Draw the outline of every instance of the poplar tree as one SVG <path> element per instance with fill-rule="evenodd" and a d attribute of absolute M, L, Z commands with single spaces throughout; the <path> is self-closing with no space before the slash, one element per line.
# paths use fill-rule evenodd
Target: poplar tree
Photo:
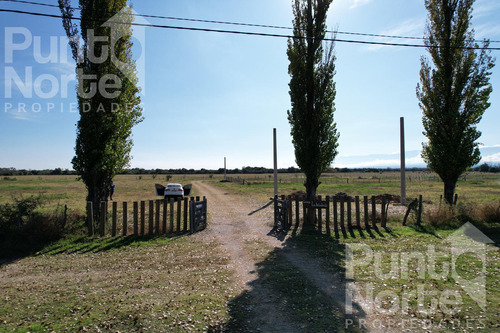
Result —
<path fill-rule="evenodd" d="M 420 82 L 417 86 L 417 96 L 423 115 L 424 134 L 428 140 L 423 146 L 422 156 L 429 168 L 439 175 L 444 184 L 444 199 L 452 205 L 456 185 L 459 176 L 469 168 L 479 163 L 481 159 L 477 141 L 482 133 L 476 128 L 486 109 L 490 106 L 489 99 L 492 89 L 489 79 L 494 62 L 488 49 L 489 41 L 485 39 L 480 48 L 474 39 L 474 32 L 470 27 L 474 0 L 426 0 L 425 5 L 428 12 L 428 19 L 425 37 L 425 43 L 433 63 L 433 67 L 425 56 L 421 59 Z"/>
<path fill-rule="evenodd" d="M 296 163 L 306 176 L 305 185 L 308 200 L 314 200 L 319 183 L 320 176 L 331 164 L 337 154 L 338 140 L 339 135 L 334 120 L 334 101 L 336 94 L 334 78 L 335 72 L 335 63 L 334 46 L 333 42 L 328 43 L 324 41 L 327 30 L 326 23 L 327 12 L 333 0 L 295 0 L 293 4 L 294 18 L 293 38 L 288 41 L 287 53 L 289 61 L 289 73 L 291 77 L 289 85 L 290 90 L 291 108 L 288 112 L 288 119 L 291 126 L 292 141 L 295 149 Z M 308 218 L 308 225 L 315 222 Z"/>
<path fill-rule="evenodd" d="M 69 0 L 58 0 L 63 19 L 63 26 L 68 37 L 73 57 L 76 63 L 77 96 L 80 118 L 77 124 L 77 136 L 74 157 L 72 161 L 73 166 L 87 187 L 87 200 L 93 203 L 94 217 L 97 222 L 101 213 L 99 209 L 101 200 L 107 200 L 112 180 L 117 173 L 129 165 L 133 143 L 131 138 L 133 126 L 143 120 L 135 64 L 132 58 L 131 25 L 133 18 L 126 0 L 79 0 L 80 20 L 80 30 L 74 22 L 73 11 Z M 93 226 L 89 226 L 89 234 L 93 234 Z"/>

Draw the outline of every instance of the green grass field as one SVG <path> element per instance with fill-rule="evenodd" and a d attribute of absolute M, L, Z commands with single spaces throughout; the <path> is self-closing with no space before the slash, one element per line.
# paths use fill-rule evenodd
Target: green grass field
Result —
<path fill-rule="evenodd" d="M 321 184 L 318 188 L 318 195 L 324 196 L 344 192 L 352 196 L 388 194 L 400 195 L 400 172 L 365 173 L 355 172 L 352 173 L 339 173 L 323 174 L 320 180 Z M 500 198 L 500 174 L 472 172 L 461 177 L 455 189 L 460 201 L 471 203 L 483 203 L 498 202 Z M 406 194 L 408 198 L 414 198 L 422 194 L 425 201 L 438 203 L 443 192 L 443 184 L 435 173 L 429 172 L 406 172 L 407 184 Z M 266 196 L 273 196 L 273 180 L 272 175 L 231 175 L 231 177 L 245 179 L 246 187 L 238 186 L 233 183 L 227 183 L 219 185 L 231 188 L 241 193 L 259 192 Z M 301 174 L 279 174 L 279 192 L 286 195 L 298 190 L 304 190 L 303 184 L 306 178 Z"/>
<path fill-rule="evenodd" d="M 247 294 L 235 292 L 235 278 L 228 266 L 228 258 L 215 242 L 208 244 L 196 241 L 189 237 L 93 238 L 69 235 L 63 239 L 45 244 L 34 253 L 14 260 L 0 260 L 0 332 L 79 332 L 84 331 L 123 332 L 158 331 L 181 332 L 247 332 L 252 318 Z M 343 310 L 331 304 L 316 286 L 289 265 L 284 254 L 288 248 L 304 251 L 317 260 L 325 271 L 345 276 L 345 246 L 356 244 L 371 248 L 373 263 L 378 259 L 379 265 L 356 266 L 353 282 L 360 284 L 363 297 L 369 298 L 365 286 L 369 285 L 382 309 L 392 309 L 395 300 L 400 307 L 405 295 L 410 295 L 407 313 L 396 315 L 397 320 L 415 320 L 419 323 L 432 323 L 431 332 L 490 332 L 499 330 L 500 280 L 499 221 L 479 226 L 497 245 L 485 247 L 484 275 L 476 255 L 464 255 L 456 261 L 455 271 L 463 278 L 486 288 L 486 308 L 482 309 L 449 273 L 442 279 L 429 278 L 429 246 L 441 252 L 450 253 L 446 240 L 455 230 L 440 230 L 426 225 L 424 219 L 424 228 L 394 226 L 390 232 L 368 234 L 355 231 L 354 237 L 336 239 L 325 235 L 298 233 L 289 238 L 282 249 L 271 249 L 257 242 L 246 244 L 257 263 L 257 284 L 264 284 L 281 297 L 282 305 L 288 309 L 287 316 L 303 323 L 303 328 L 309 331 L 330 331 L 333 324 L 336 331 L 365 331 L 356 327 L 342 328 Z M 74 211 L 85 211 L 85 186 L 73 176 L 15 176 L 8 179 L 0 178 L 0 204 L 11 202 L 13 197 L 41 194 L 47 200 L 42 210 L 49 212 L 64 204 Z M 324 174 L 318 194 L 327 195 L 343 192 L 353 195 L 399 194 L 398 173 Z M 472 173 L 461 180 L 457 189 L 459 199 L 472 207 L 488 204 L 497 204 L 500 197 L 500 175 Z M 243 175 L 246 184 L 220 183 L 221 175 L 174 176 L 169 182 L 188 183 L 198 179 L 211 182 L 229 192 L 250 196 L 265 204 L 273 192 L 272 178 L 268 175 Z M 124 175 L 116 177 L 115 201 L 133 201 L 155 199 L 154 183 L 167 183 L 166 176 Z M 438 204 L 442 186 L 433 173 L 409 173 L 408 197 L 422 194 L 425 200 Z M 280 193 L 286 194 L 303 189 L 301 175 L 280 174 Z M 404 276 L 402 254 L 424 257 L 424 276 L 419 275 L 419 261 L 413 257 Z M 449 293 L 461 296 L 457 311 L 446 312 Z M 442 271 L 450 257 L 442 256 L 437 262 Z M 420 287 L 431 293 L 423 298 L 416 297 Z M 391 256 L 396 256 L 400 265 L 393 271 Z M 364 253 L 353 252 L 360 258 Z M 484 276 L 484 281 L 474 279 Z"/>
<path fill-rule="evenodd" d="M 17 176 L 13 177 L 0 177 L 0 204 L 12 201 L 12 197 L 36 195 L 42 195 L 47 199 L 46 207 L 55 207 L 59 205 L 67 205 L 71 209 L 84 211 L 85 205 L 86 190 L 84 184 L 74 176 Z M 399 173 L 395 172 L 384 172 L 382 173 L 342 173 L 326 174 L 320 179 L 321 183 L 318 189 L 318 195 L 332 195 L 340 192 L 344 192 L 352 196 L 359 195 L 400 194 Z M 462 177 L 457 185 L 456 192 L 459 197 L 459 201 L 476 204 L 496 202 L 500 201 L 500 174 L 472 172 Z M 134 201 L 155 199 L 154 183 L 167 184 L 166 175 L 118 175 L 114 180 L 116 188 L 114 197 L 116 201 Z M 438 203 L 443 190 L 442 183 L 435 174 L 428 172 L 407 172 L 407 198 L 416 197 L 421 194 L 425 201 Z M 235 183 L 224 183 L 218 185 L 236 192 L 255 195 L 265 200 L 273 195 L 273 182 L 272 175 L 265 174 L 261 175 L 246 174 L 227 176 L 245 179 L 245 187 Z M 301 174 L 279 174 L 279 194 L 289 194 L 298 190 L 304 190 L 303 183 L 305 177 Z M 194 180 L 219 181 L 224 177 L 221 175 L 174 175 L 168 182 L 188 183 Z"/>

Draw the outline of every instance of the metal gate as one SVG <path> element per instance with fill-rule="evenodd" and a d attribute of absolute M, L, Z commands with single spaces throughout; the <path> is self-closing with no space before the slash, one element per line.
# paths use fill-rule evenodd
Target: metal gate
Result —
<path fill-rule="evenodd" d="M 205 229 L 207 225 L 207 200 L 206 198 L 202 201 L 190 201 L 190 221 L 191 227 L 190 229 L 192 233 Z"/>
<path fill-rule="evenodd" d="M 274 199 L 274 228 L 276 229 L 287 230 L 289 229 L 288 217 L 288 213 L 289 201 L 287 200 L 279 200 L 277 196 Z"/>

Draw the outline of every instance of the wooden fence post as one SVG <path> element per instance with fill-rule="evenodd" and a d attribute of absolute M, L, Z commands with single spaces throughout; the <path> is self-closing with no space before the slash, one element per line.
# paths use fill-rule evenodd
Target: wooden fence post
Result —
<path fill-rule="evenodd" d="M 318 222 L 318 229 L 321 234 L 322 228 L 322 210 L 319 206 L 317 210 L 318 214 L 318 218 L 317 216 Z M 317 199 L 318 204 L 321 205 L 322 197 L 323 196 L 318 196 Z"/>
<path fill-rule="evenodd" d="M 128 216 L 127 207 L 127 202 L 123 202 L 123 221 L 122 232 L 122 236 L 126 236 L 128 231 L 127 220 Z"/>
<path fill-rule="evenodd" d="M 375 228 L 376 228 L 376 203 L 375 196 L 372 196 L 372 227 Z"/>
<path fill-rule="evenodd" d="M 296 230 L 299 226 L 300 222 L 300 203 L 299 205 L 300 200 L 298 196 L 295 196 L 295 208 L 296 224 L 295 228 Z"/>
<path fill-rule="evenodd" d="M 145 201 L 141 201 L 141 210 L 140 215 L 141 213 L 140 230 L 140 235 L 143 236 L 144 236 L 145 232 Z"/>
<path fill-rule="evenodd" d="M 194 206 L 193 202 L 195 202 L 195 197 L 191 197 L 190 199 L 189 206 L 189 228 L 188 232 L 192 233 L 194 232 L 193 227 L 194 220 L 193 215 L 193 211 L 192 207 Z"/>
<path fill-rule="evenodd" d="M 179 232 L 181 229 L 181 211 L 182 209 L 181 204 L 182 200 L 181 198 L 177 198 L 177 230 L 175 231 Z"/>
<path fill-rule="evenodd" d="M 117 220 L 117 204 L 119 204 L 115 201 L 113 201 L 112 206 L 112 229 L 111 233 L 112 237 L 114 237 L 116 236 Z"/>
<path fill-rule="evenodd" d="M 174 232 L 174 199 L 172 198 L 169 199 L 170 218 L 170 224 L 169 231 L 170 233 Z"/>
<path fill-rule="evenodd" d="M 87 216 L 88 230 L 88 234 L 91 238 L 92 237 L 94 236 L 94 229 L 93 210 L 93 206 L 92 201 L 88 201 L 87 204 Z"/>
<path fill-rule="evenodd" d="M 306 209 L 305 198 L 303 198 L 302 205 L 303 220 L 303 224 L 302 224 L 304 227 L 304 222 L 305 224 L 307 214 L 306 213 Z"/>
<path fill-rule="evenodd" d="M 343 233 L 345 232 L 345 227 L 344 222 L 345 224 L 345 211 L 344 198 L 341 198 L 340 201 L 340 226 Z"/>
<path fill-rule="evenodd" d="M 138 214 L 139 216 L 138 209 L 138 202 L 133 202 L 133 221 L 134 227 L 133 225 L 134 232 L 134 236 L 137 236 L 139 232 L 138 223 Z"/>
<path fill-rule="evenodd" d="M 339 230 L 338 227 L 338 220 L 337 203 L 337 199 L 335 196 L 333 199 L 333 204 L 334 222 L 334 231 L 337 236 Z"/>
<path fill-rule="evenodd" d="M 386 226 L 386 214 L 385 216 L 386 197 L 384 196 L 382 196 L 381 211 L 381 225 L 384 229 Z"/>
<path fill-rule="evenodd" d="M 348 228 L 351 233 L 352 230 L 352 208 L 351 201 L 352 201 L 351 197 L 348 197 L 347 200 L 347 220 Z"/>
<path fill-rule="evenodd" d="M 369 215 L 368 200 L 368 196 L 364 196 L 364 213 L 365 227 L 368 231 L 370 229 L 369 220 Z"/>
<path fill-rule="evenodd" d="M 356 219 L 356 227 L 359 229 L 357 230 L 361 230 L 361 226 L 360 211 L 360 200 L 359 196 L 357 196 L 355 197 L 355 201 Z"/>
<path fill-rule="evenodd" d="M 162 225 L 162 234 L 167 234 L 167 211 L 168 213 L 167 204 L 167 199 L 164 199 L 162 200 L 163 204 L 163 208 Z"/>
<path fill-rule="evenodd" d="M 422 195 L 419 195 L 418 210 L 417 221 L 417 225 L 420 226 L 421 224 L 421 220 L 423 205 Z"/>
<path fill-rule="evenodd" d="M 100 211 L 101 215 L 100 231 L 100 236 L 103 237 L 105 236 L 105 227 L 107 216 L 107 202 L 105 201 L 101 201 L 101 207 Z"/>
<path fill-rule="evenodd" d="M 326 196 L 326 210 L 325 215 L 326 213 L 325 225 L 326 231 L 329 237 L 331 233 L 330 226 L 330 197 L 328 196 Z"/>
<path fill-rule="evenodd" d="M 160 216 L 161 202 L 160 200 L 156 200 L 155 205 L 155 235 L 160 235 Z"/>
<path fill-rule="evenodd" d="M 188 199 L 186 196 L 184 199 L 183 216 L 184 219 L 183 224 L 183 231 L 186 232 L 188 228 Z"/>
<path fill-rule="evenodd" d="M 154 231 L 154 202 L 153 200 L 149 200 L 149 211 L 148 218 L 149 224 L 148 231 L 148 235 L 152 235 Z"/>

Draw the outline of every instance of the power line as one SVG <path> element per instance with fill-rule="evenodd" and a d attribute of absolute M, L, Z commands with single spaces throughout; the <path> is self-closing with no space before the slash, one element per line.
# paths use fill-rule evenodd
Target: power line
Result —
<path fill-rule="evenodd" d="M 153 24 L 146 24 L 134 22 L 130 23 L 126 22 L 112 22 L 103 20 L 98 22 L 106 23 L 106 22 L 118 24 L 125 24 L 135 26 L 149 27 L 167 29 L 209 32 L 244 35 L 283 38 L 299 38 L 291 35 L 276 34 L 257 32 L 249 32 L 245 31 L 229 30 L 205 28 L 200 28 L 177 26 L 173 26 Z M 437 46 L 429 46 L 421 44 L 415 44 L 393 43 L 383 42 L 367 41 L 353 40 L 334 38 L 324 38 L 325 41 L 371 45 L 388 46 L 411 47 L 418 48 L 439 47 Z M 56 18 L 63 18 L 62 15 L 47 14 L 41 13 L 7 9 L 0 9 L 0 12 L 5 12 L 29 15 L 36 16 Z M 458 47 L 458 49 L 478 50 L 483 48 L 477 47 Z M 489 50 L 500 51 L 500 48 L 486 48 Z M 82 20 L 78 17 L 72 17 L 76 20 Z"/>
<path fill-rule="evenodd" d="M 213 20 L 197 19 L 177 17 L 157 15 L 153 15 L 133 13 L 132 15 L 137 17 L 152 18 L 181 21 L 216 24 L 229 25 L 252 27 L 265 28 L 288 30 L 293 30 L 292 27 L 273 25 L 256 24 L 248 23 L 234 22 Z M 423 37 L 387 35 L 368 33 L 351 32 L 339 31 L 327 31 L 327 33 L 333 33 L 351 35 L 385 38 L 404 39 L 423 40 Z M 31 1 L 21 0 L 0 0 L 1 1 L 19 3 L 37 5 L 55 8 L 59 8 L 59 6 L 51 4 L 39 3 Z M 71 7 L 69 8 L 75 10 L 79 10 L 79 8 Z"/>
<path fill-rule="evenodd" d="M 167 16 L 132 13 L 133 16 L 147 18 L 152 18 L 190 22 L 204 23 L 228 25 L 252 27 L 273 29 L 290 30 L 294 29 L 291 27 L 274 25 L 270 25 L 246 23 L 225 21 L 211 20 L 187 18 Z M 336 31 L 327 30 L 327 33 L 331 33 L 343 35 L 362 36 L 366 37 L 383 38 L 399 39 L 420 40 L 424 40 L 424 37 L 390 35 L 384 34 L 364 33 L 358 32 Z M 59 8 L 58 5 L 34 2 L 35 1 L 21 0 L 0 0 L 0 1 L 36 5 L 54 8 Z M 79 8 L 71 7 L 69 8 L 73 10 L 79 10 Z M 490 43 L 500 43 L 500 41 L 490 41 Z M 474 40 L 474 42 L 479 42 L 481 41 Z M 390 45 L 391 43 L 386 44 Z"/>

